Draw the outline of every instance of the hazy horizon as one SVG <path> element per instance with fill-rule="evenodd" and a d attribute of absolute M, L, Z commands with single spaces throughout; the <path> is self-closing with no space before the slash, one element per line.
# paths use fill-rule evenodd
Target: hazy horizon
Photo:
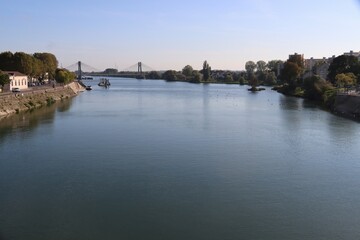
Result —
<path fill-rule="evenodd" d="M 213 69 L 243 70 L 246 61 L 271 60 L 277 59 L 286 60 L 289 54 L 296 52 L 304 54 L 306 58 L 319 58 L 342 54 L 351 50 L 359 51 L 360 34 L 358 30 L 360 25 L 360 8 L 359 1 L 352 0 L 338 1 L 311 1 L 259 0 L 238 1 L 234 0 L 218 1 L 141 1 L 70 1 L 66 0 L 61 2 L 15 0 L 2 3 L 2 14 L 0 18 L 0 25 L 7 38 L 1 38 L 0 51 L 21 51 L 29 53 L 40 52 L 50 52 L 56 55 L 60 65 L 66 67 L 80 60 L 85 63 L 100 70 L 111 67 L 121 71 L 140 61 L 156 70 L 164 70 L 169 69 L 180 70 L 186 65 L 192 65 L 194 69 L 200 69 L 204 60 L 207 60 Z"/>

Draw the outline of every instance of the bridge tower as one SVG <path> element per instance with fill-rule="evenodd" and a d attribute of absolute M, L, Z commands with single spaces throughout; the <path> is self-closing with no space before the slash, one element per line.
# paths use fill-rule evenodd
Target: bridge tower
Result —
<path fill-rule="evenodd" d="M 81 80 L 82 78 L 81 62 L 82 61 L 78 61 L 78 80 Z"/>
<path fill-rule="evenodd" d="M 138 73 L 142 73 L 142 62 L 138 62 Z"/>

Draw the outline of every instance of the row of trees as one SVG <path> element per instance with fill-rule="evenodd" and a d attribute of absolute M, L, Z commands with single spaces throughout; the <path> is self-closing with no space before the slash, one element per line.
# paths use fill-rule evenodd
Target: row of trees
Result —
<path fill-rule="evenodd" d="M 337 89 L 346 89 L 350 87 L 356 86 L 360 79 L 360 63 L 357 57 L 353 56 L 343 55 L 334 58 L 329 65 L 327 79 L 323 79 L 315 75 L 308 77 L 302 77 L 305 70 L 304 62 L 301 55 L 292 55 L 284 64 L 283 68 L 279 77 L 283 86 L 278 91 L 288 94 L 305 97 L 314 100 L 322 101 L 330 107 L 333 105 Z"/>
<path fill-rule="evenodd" d="M 35 78 L 41 80 L 48 78 L 50 79 L 54 79 L 56 70 L 58 65 L 58 61 L 54 55 L 50 53 L 40 53 L 28 54 L 23 52 L 19 52 L 13 53 L 8 51 L 0 53 L 0 69 L 4 71 L 18 71 L 27 75 L 31 77 L 31 78 Z"/>
<path fill-rule="evenodd" d="M 75 79 L 76 77 L 74 73 L 72 73 L 65 69 L 58 69 L 58 62 L 54 54 L 43 52 L 45 53 L 40 53 L 28 54 L 23 52 L 19 52 L 13 53 L 8 51 L 0 53 L 0 71 L 17 71 L 23 73 L 27 75 L 32 79 L 36 79 L 40 81 L 40 82 L 46 79 L 52 80 L 54 79 L 58 82 L 63 83 L 67 83 Z M 0 74 L 0 85 L 5 86 L 3 85 L 9 83 L 8 76 L 2 72 Z"/>
<path fill-rule="evenodd" d="M 267 63 L 261 60 L 256 62 L 250 61 L 246 62 L 245 67 L 246 72 L 245 79 L 252 87 L 256 87 L 258 85 L 267 85 L 269 86 L 274 85 L 277 83 L 277 79 L 279 75 L 279 71 L 283 63 L 281 60 L 272 60 Z"/>

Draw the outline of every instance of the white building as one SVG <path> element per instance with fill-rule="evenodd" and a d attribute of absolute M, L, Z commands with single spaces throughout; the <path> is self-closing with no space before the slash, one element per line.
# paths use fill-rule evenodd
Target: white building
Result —
<path fill-rule="evenodd" d="M 13 71 L 3 71 L 9 75 L 10 82 L 9 87 L 10 85 L 10 91 L 14 88 L 19 88 L 20 90 L 27 89 L 28 87 L 28 76 L 19 72 Z"/>

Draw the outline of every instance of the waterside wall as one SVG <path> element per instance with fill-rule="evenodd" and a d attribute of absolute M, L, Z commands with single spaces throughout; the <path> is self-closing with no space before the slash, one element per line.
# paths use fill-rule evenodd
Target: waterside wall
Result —
<path fill-rule="evenodd" d="M 345 117 L 357 120 L 360 120 L 360 96 L 354 95 L 338 95 L 336 97 L 333 111 L 337 114 Z"/>
<path fill-rule="evenodd" d="M 21 93 L 13 93 L 5 95 L 0 95 L 0 119 L 9 115 L 23 111 L 27 111 L 32 109 L 39 108 L 60 100 L 70 98 L 76 96 L 80 92 L 84 91 L 84 87 L 83 87 L 77 82 L 73 82 L 64 86 L 60 86 L 53 88 L 49 88 L 37 89 L 33 91 L 29 91 Z"/>

